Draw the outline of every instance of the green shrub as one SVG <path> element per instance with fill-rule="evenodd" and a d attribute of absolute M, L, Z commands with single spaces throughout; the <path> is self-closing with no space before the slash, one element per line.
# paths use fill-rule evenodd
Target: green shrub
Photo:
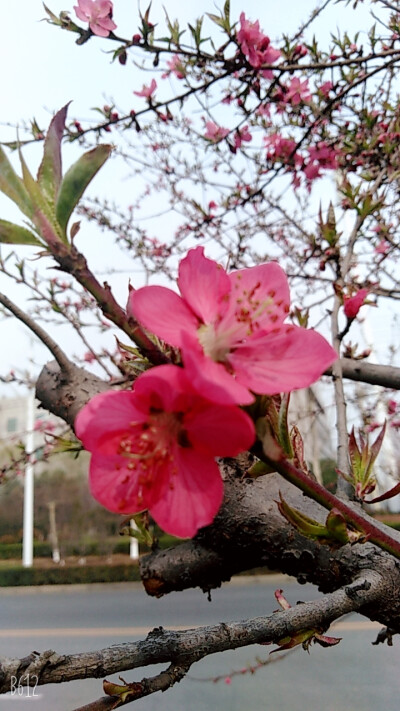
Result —
<path fill-rule="evenodd" d="M 22 543 L 0 543 L 0 559 L 4 560 L 15 559 L 22 559 Z M 40 542 L 35 542 L 33 551 L 34 557 L 51 557 L 52 553 L 52 549 L 50 543 Z"/>
<path fill-rule="evenodd" d="M 90 540 L 74 541 L 61 544 L 61 551 L 62 557 L 71 556 L 80 556 L 80 557 L 111 554 L 124 554 L 129 555 L 130 547 L 130 541 L 128 537 L 102 539 L 97 541 Z M 13 559 L 18 560 L 22 560 L 22 543 L 0 543 L 0 560 L 8 560 Z M 52 558 L 52 548 L 50 544 L 45 542 L 35 542 L 33 554 L 35 559 L 43 557 L 48 558 Z M 159 548 L 164 549 L 175 545 L 181 541 L 168 534 L 160 533 L 158 540 Z M 141 551 L 148 552 L 147 548 L 141 546 Z"/>
<path fill-rule="evenodd" d="M 0 570 L 0 587 L 42 585 L 73 584 L 79 584 L 132 581 L 140 581 L 139 570 L 137 564 L 122 564 L 113 566 L 105 565 L 94 566 L 58 567 L 46 569 L 16 567 Z"/>

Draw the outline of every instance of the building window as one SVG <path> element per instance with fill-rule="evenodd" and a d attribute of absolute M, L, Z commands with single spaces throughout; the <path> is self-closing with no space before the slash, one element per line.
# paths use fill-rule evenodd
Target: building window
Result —
<path fill-rule="evenodd" d="M 15 433 L 17 430 L 18 425 L 18 421 L 17 418 L 13 417 L 7 419 L 6 427 L 7 433 Z"/>

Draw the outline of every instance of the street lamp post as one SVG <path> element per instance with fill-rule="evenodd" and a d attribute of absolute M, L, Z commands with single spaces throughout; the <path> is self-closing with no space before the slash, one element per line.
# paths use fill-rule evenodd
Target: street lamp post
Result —
<path fill-rule="evenodd" d="M 31 459 L 34 449 L 34 433 L 35 403 L 34 392 L 33 390 L 28 394 L 26 421 L 26 436 L 25 443 L 27 459 L 27 463 L 25 469 L 24 494 L 23 523 L 23 539 L 22 562 L 23 567 L 32 567 L 33 563 L 33 541 L 34 485 L 34 468 Z"/>

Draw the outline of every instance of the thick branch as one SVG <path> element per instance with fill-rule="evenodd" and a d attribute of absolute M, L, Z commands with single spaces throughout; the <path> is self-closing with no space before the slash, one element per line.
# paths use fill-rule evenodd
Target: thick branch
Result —
<path fill-rule="evenodd" d="M 288 524 L 279 512 L 276 502 L 281 493 L 290 506 L 321 522 L 326 520 L 326 511 L 276 474 L 266 475 L 256 480 L 232 478 L 232 465 L 225 461 L 225 498 L 222 508 L 211 526 L 201 530 L 194 540 L 185 542 L 176 548 L 153 553 L 141 559 L 141 577 L 148 593 L 157 596 L 173 591 L 197 586 L 205 590 L 217 587 L 236 573 L 256 567 L 263 566 L 293 575 L 301 582 L 311 582 L 324 592 L 330 592 L 359 576 L 365 568 L 373 569 L 382 574 L 387 584 L 387 591 L 367 614 L 372 619 L 378 619 L 383 625 L 400 630 L 400 563 L 393 556 L 368 543 L 352 545 L 348 544 L 335 549 L 304 536 Z M 359 515 L 369 518 L 356 503 L 349 503 Z M 400 542 L 397 531 L 391 531 L 392 538 Z M 386 528 L 374 520 L 375 526 Z"/>
<path fill-rule="evenodd" d="M 254 644 L 276 644 L 283 638 L 304 630 L 312 629 L 323 633 L 333 621 L 344 614 L 370 606 L 385 592 L 386 582 L 376 571 L 365 570 L 357 580 L 315 601 L 299 604 L 289 609 L 271 615 L 238 622 L 223 623 L 181 631 L 169 631 L 161 627 L 153 629 L 145 640 L 117 645 L 99 651 L 61 656 L 51 651 L 38 656 L 34 653 L 27 659 L 2 659 L 0 669 L 0 694 L 10 690 L 11 676 L 16 676 L 19 685 L 57 683 L 86 678 L 101 678 L 107 675 L 149 665 L 168 662 L 188 668 L 195 662 L 211 654 Z M 138 692 L 137 698 L 147 694 Z"/>
<path fill-rule="evenodd" d="M 72 364 L 67 374 L 61 370 L 56 362 L 52 361 L 44 366 L 36 384 L 36 397 L 40 402 L 42 407 L 61 418 L 73 428 L 75 419 L 78 413 L 91 397 L 110 388 L 110 384 L 102 380 L 88 371 Z"/>
<path fill-rule="evenodd" d="M 351 380 L 363 382 L 390 388 L 400 390 L 400 368 L 391 366 L 381 365 L 370 363 L 365 361 L 361 361 L 344 358 L 340 360 L 343 377 Z M 326 372 L 327 375 L 332 375 L 332 368 L 329 368 Z"/>

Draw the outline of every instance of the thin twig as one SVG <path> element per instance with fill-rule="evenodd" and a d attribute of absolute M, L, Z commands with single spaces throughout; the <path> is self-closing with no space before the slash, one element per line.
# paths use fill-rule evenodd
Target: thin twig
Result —
<path fill-rule="evenodd" d="M 0 293 L 0 303 L 31 330 L 48 349 L 52 354 L 63 372 L 70 373 L 72 369 L 72 364 L 66 355 L 60 347 L 43 328 L 30 317 L 5 295 Z"/>

